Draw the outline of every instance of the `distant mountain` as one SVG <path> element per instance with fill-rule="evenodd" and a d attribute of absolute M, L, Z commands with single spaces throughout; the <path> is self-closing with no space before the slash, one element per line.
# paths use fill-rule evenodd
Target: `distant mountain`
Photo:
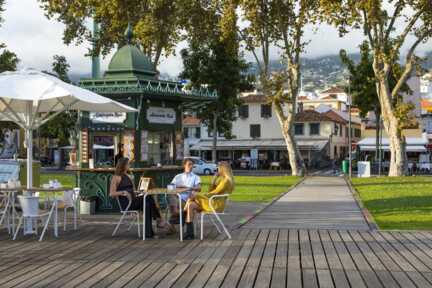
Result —
<path fill-rule="evenodd" d="M 304 58 L 302 62 L 302 77 L 303 89 L 306 91 L 313 91 L 322 90 L 331 86 L 345 84 L 347 77 L 347 72 L 346 68 L 342 63 L 338 54 L 334 54 L 332 55 L 328 55 L 311 58 Z M 284 68 L 285 64 L 277 60 L 272 60 L 270 63 L 270 69 L 273 71 L 277 71 Z M 432 51 L 425 54 L 428 59 L 422 66 L 426 69 L 432 69 Z M 356 62 L 360 60 L 360 53 L 352 53 L 348 56 Z M 252 65 L 249 72 L 253 74 L 257 74 L 258 70 L 256 65 Z"/>
<path fill-rule="evenodd" d="M 432 51 L 430 51 L 426 53 L 424 57 L 426 57 L 427 58 L 425 62 L 422 65 L 422 67 L 428 70 L 432 70 Z"/>

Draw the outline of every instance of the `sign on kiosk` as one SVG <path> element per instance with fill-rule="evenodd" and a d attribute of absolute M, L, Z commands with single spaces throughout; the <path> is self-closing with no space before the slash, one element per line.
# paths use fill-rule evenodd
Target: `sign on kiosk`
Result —
<path fill-rule="evenodd" d="M 176 114 L 175 110 L 171 108 L 155 107 L 149 107 L 147 110 L 147 119 L 149 123 L 168 124 L 174 124 L 176 121 Z"/>

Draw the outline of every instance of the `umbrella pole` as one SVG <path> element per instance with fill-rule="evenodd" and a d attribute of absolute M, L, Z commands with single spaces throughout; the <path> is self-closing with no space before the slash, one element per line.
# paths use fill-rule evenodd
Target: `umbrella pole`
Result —
<path fill-rule="evenodd" d="M 27 101 L 26 110 L 26 122 L 27 126 L 25 130 L 26 143 L 27 149 L 27 180 L 27 188 L 31 188 L 33 185 L 32 177 L 33 159 L 33 136 L 32 132 L 33 120 L 32 122 L 33 105 L 32 101 Z"/>
<path fill-rule="evenodd" d="M 30 129 L 26 129 L 25 133 L 26 135 L 27 155 L 27 172 L 27 188 L 31 188 L 33 183 L 32 178 L 33 158 L 33 140 L 32 130 Z"/>

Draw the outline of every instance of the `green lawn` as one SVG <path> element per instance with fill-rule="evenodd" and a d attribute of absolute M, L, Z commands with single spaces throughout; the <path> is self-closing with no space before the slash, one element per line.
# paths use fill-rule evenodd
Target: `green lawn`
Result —
<path fill-rule="evenodd" d="M 287 191 L 291 186 L 295 184 L 301 179 L 300 177 L 286 176 L 273 176 L 265 177 L 243 176 L 235 176 L 235 189 L 232 196 L 230 197 L 230 201 L 247 202 L 270 202 L 274 198 Z M 210 175 L 201 177 L 203 184 L 203 191 L 208 191 L 208 187 L 211 179 Z"/>
<path fill-rule="evenodd" d="M 229 200 L 235 201 L 264 202 L 268 202 L 282 193 L 286 192 L 289 188 L 300 180 L 300 177 L 282 176 L 261 177 L 243 176 L 235 177 L 236 184 L 235 191 Z M 75 176 L 67 174 L 48 174 L 41 174 L 41 185 L 48 182 L 51 179 L 57 179 L 64 186 L 68 186 L 75 187 Z M 203 191 L 208 191 L 208 188 L 211 178 L 210 176 L 203 176 L 201 177 L 203 184 Z"/>
<path fill-rule="evenodd" d="M 367 209 L 371 212 L 375 220 L 381 229 L 421 230 L 432 230 L 432 177 L 380 177 L 376 178 L 353 178 L 352 183 L 359 193 L 362 201 Z"/>

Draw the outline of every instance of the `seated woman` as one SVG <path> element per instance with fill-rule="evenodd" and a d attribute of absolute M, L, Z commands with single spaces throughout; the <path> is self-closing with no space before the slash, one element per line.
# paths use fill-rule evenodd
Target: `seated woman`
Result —
<path fill-rule="evenodd" d="M 209 188 L 209 192 L 205 194 L 201 193 L 196 194 L 192 194 L 186 204 L 185 209 L 187 211 L 186 220 L 186 231 L 184 239 L 189 240 L 194 239 L 194 235 L 193 220 L 196 212 L 212 212 L 212 206 L 216 212 L 222 212 L 225 207 L 225 202 L 226 198 L 214 198 L 210 206 L 210 197 L 216 195 L 229 194 L 233 191 L 234 187 L 234 181 L 232 172 L 231 168 L 229 164 L 225 162 L 221 162 L 218 166 L 218 172 L 212 180 L 212 182 Z"/>
<path fill-rule="evenodd" d="M 135 192 L 133 183 L 131 177 L 127 173 L 129 166 L 129 158 L 120 158 L 117 163 L 114 175 L 112 178 L 110 186 L 110 197 L 118 197 L 122 209 L 125 209 L 129 203 L 128 194 L 131 196 L 132 201 L 129 210 L 143 210 L 143 196 L 137 196 Z M 146 201 L 146 214 L 145 233 L 146 237 L 150 238 L 154 236 L 151 221 L 152 218 L 156 220 L 159 228 L 167 228 L 167 223 L 162 218 L 159 209 L 158 209 L 152 196 L 147 196 Z"/>

